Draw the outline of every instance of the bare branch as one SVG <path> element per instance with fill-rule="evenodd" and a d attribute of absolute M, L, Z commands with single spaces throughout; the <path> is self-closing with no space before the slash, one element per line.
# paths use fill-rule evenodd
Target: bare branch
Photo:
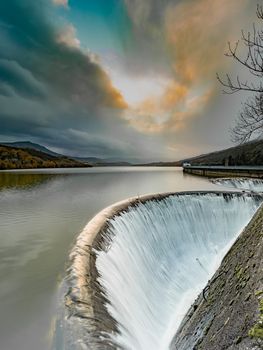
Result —
<path fill-rule="evenodd" d="M 243 91 L 259 93 L 263 92 L 263 88 L 260 84 L 257 88 L 253 83 L 250 84 L 249 85 L 247 81 L 243 82 L 241 82 L 239 77 L 237 75 L 235 83 L 232 79 L 227 73 L 226 75 L 226 79 L 224 80 L 217 74 L 216 76 L 221 85 L 227 89 L 223 89 L 223 92 L 226 94 L 231 94 L 235 93 L 239 91 Z"/>
<path fill-rule="evenodd" d="M 245 71 L 250 73 L 253 78 L 249 81 L 240 79 L 238 75 L 233 79 L 228 73 L 223 80 L 217 73 L 217 79 L 223 87 L 223 92 L 227 94 L 231 94 L 242 91 L 255 93 L 254 97 L 249 99 L 243 104 L 243 108 L 238 117 L 235 126 L 232 130 L 231 137 L 234 142 L 243 143 L 248 141 L 254 137 L 259 137 L 263 136 L 263 30 L 257 28 L 255 24 L 253 24 L 252 31 L 245 32 L 241 30 L 241 40 L 234 43 L 235 44 L 228 43 L 228 52 L 224 55 L 236 61 Z M 263 6 L 258 4 L 256 12 L 258 19 L 263 20 Z M 246 54 L 242 54 L 245 48 Z M 244 47 L 240 47 L 242 43 Z"/>
<path fill-rule="evenodd" d="M 253 137 L 261 137 L 263 134 L 263 94 L 258 94 L 246 101 L 243 105 L 243 109 L 238 118 L 237 119 L 235 127 L 231 130 L 231 138 L 233 142 L 238 143 L 243 143 L 249 141 Z"/>

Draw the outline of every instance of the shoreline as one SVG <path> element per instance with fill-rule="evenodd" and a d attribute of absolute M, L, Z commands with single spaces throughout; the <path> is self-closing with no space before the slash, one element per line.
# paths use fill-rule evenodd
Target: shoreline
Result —
<path fill-rule="evenodd" d="M 245 177 L 243 178 L 263 179 L 263 167 L 235 166 L 237 167 L 231 166 L 226 167 L 224 166 L 197 166 L 193 165 L 191 166 L 183 167 L 183 172 L 186 174 L 191 174 L 191 175 L 207 177 L 211 178 L 230 177 L 234 178 Z"/>

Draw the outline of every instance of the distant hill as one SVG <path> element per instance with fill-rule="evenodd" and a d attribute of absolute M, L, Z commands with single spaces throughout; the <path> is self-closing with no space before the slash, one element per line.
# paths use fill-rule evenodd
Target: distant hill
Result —
<path fill-rule="evenodd" d="M 28 153 L 32 156 L 44 160 L 43 167 L 50 167 L 45 165 L 45 162 L 52 161 L 52 167 L 69 167 L 98 166 L 129 166 L 133 165 L 144 166 L 180 166 L 185 162 L 189 162 L 193 165 L 248 165 L 263 166 L 263 140 L 256 140 L 248 143 L 226 149 L 180 160 L 181 161 L 167 162 L 157 162 L 142 164 L 133 164 L 120 159 L 112 158 L 82 157 L 68 157 L 52 151 L 41 145 L 27 141 L 8 143 L 3 143 L 2 145 L 14 150 L 18 149 Z M 9 165 L 11 169 L 19 165 L 20 169 L 26 166 L 21 163 L 21 164 L 17 161 L 12 161 Z M 0 150 L 0 170 L 1 168 L 1 162 L 7 159 L 2 159 L 2 150 Z M 39 166 L 31 166 L 28 164 L 29 167 L 41 167 Z M 40 159 L 36 162 L 41 164 Z"/>
<path fill-rule="evenodd" d="M 103 159 L 98 158 L 94 157 L 71 157 L 74 159 L 78 161 L 91 163 L 92 164 L 98 164 L 103 163 Z"/>
<path fill-rule="evenodd" d="M 135 164 L 135 166 L 158 167 L 180 167 L 184 161 L 185 160 L 180 160 L 182 161 L 165 162 L 157 162 L 145 163 L 141 163 Z"/>
<path fill-rule="evenodd" d="M 21 141 L 19 142 L 0 143 L 3 145 L 15 148 L 20 148 L 28 150 L 34 150 L 42 152 L 52 156 L 62 158 L 69 158 L 77 161 L 83 163 L 88 164 L 94 166 L 128 166 L 132 164 L 118 159 L 111 158 L 107 159 L 105 159 L 94 157 L 76 157 L 66 156 L 52 151 L 46 147 L 36 143 L 34 143 L 30 141 Z"/>
<path fill-rule="evenodd" d="M 78 167 L 87 167 L 91 166 L 82 162 L 71 159 L 67 157 L 60 156 L 60 157 L 49 154 L 33 149 L 28 148 L 24 148 L 12 147 L 0 144 L 0 169 L 23 169 L 46 168 L 55 168 Z"/>
<path fill-rule="evenodd" d="M 181 166 L 184 162 L 188 162 L 194 165 L 220 165 L 239 166 L 243 165 L 252 166 L 263 166 L 263 140 L 257 140 L 253 141 L 226 149 L 205 154 L 193 157 L 183 159 L 178 161 L 168 162 L 155 162 L 143 164 L 137 164 L 140 166 L 164 166 L 168 167 Z"/>
<path fill-rule="evenodd" d="M 111 159 L 107 159 L 92 157 L 73 157 L 73 159 L 86 163 L 87 161 L 90 165 L 91 164 L 94 166 L 128 166 L 132 165 L 131 163 L 119 160 Z"/>
<path fill-rule="evenodd" d="M 193 165 L 220 165 L 239 166 L 243 165 L 250 166 L 263 166 L 263 140 L 250 141 L 251 142 L 219 151 L 201 155 L 196 157 L 188 158 L 180 161 L 180 165 L 184 162 L 189 162 Z"/>
<path fill-rule="evenodd" d="M 10 147 L 19 148 L 31 149 L 39 151 L 47 154 L 52 155 L 56 157 L 63 157 L 63 155 L 57 153 L 50 150 L 44 146 L 40 145 L 36 143 L 33 143 L 29 141 L 22 141 L 20 142 L 16 142 L 2 143 L 2 145 L 5 145 Z"/>

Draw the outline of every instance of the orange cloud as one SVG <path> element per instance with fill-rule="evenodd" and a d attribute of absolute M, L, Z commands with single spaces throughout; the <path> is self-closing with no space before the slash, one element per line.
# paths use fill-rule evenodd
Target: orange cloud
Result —
<path fill-rule="evenodd" d="M 100 72 L 100 79 L 98 79 L 102 89 L 106 92 L 104 96 L 104 106 L 109 108 L 126 109 L 128 106 L 119 90 L 114 87 L 107 72 L 103 70 L 98 59 L 96 55 L 91 52 L 85 52 L 81 51 L 80 42 L 76 34 L 76 29 L 72 24 L 68 24 L 61 29 L 58 33 L 56 37 L 56 42 L 74 51 L 78 52 L 88 61 L 93 64 L 95 69 L 97 68 Z M 76 103 L 85 103 L 85 99 L 88 98 L 85 91 L 86 87 L 82 80 L 86 77 L 85 82 L 90 83 L 89 81 L 94 78 L 83 75 L 75 82 L 71 81 L 71 85 L 76 87 L 76 93 L 72 97 Z M 60 0 L 59 3 L 63 3 Z"/>
<path fill-rule="evenodd" d="M 171 115 L 165 126 L 166 132 L 168 134 L 172 134 L 178 131 L 183 131 L 181 130 L 186 129 L 189 122 L 201 114 L 206 105 L 207 106 L 214 97 L 216 92 L 212 89 L 192 98 L 189 98 L 186 102 L 184 110 L 174 112 Z"/>
<path fill-rule="evenodd" d="M 143 132 L 152 133 L 157 133 L 163 131 L 165 125 L 167 121 L 170 117 L 169 115 L 174 108 L 179 108 L 179 106 L 184 104 L 185 98 L 188 92 L 186 87 L 171 82 L 162 95 L 157 98 L 156 96 L 147 98 L 142 102 L 135 107 L 130 107 L 129 111 L 125 114 L 127 118 L 134 127 Z"/>
<path fill-rule="evenodd" d="M 105 104 L 109 106 L 109 107 L 126 110 L 128 107 L 128 106 L 121 93 L 111 84 L 110 79 L 106 79 L 109 81 L 105 84 L 105 86 L 108 90 L 109 96 L 109 100 L 105 102 L 107 103 Z"/>
<path fill-rule="evenodd" d="M 167 50 L 172 62 L 172 81 L 158 98 L 148 98 L 139 105 L 131 108 L 127 117 L 133 126 L 144 133 L 163 133 L 170 134 L 187 127 L 188 123 L 214 102 L 217 84 L 216 71 L 226 70 L 228 62 L 224 57 L 225 50 L 227 41 L 231 40 L 234 34 L 235 38 L 240 32 L 244 18 L 248 16 L 247 10 L 250 0 L 233 1 L 225 0 L 188 0 L 175 5 L 172 3 L 166 8 L 163 31 L 165 35 Z"/>
<path fill-rule="evenodd" d="M 160 101 L 151 99 L 143 102 L 137 109 L 129 111 L 126 116 L 132 126 L 141 132 L 150 134 L 163 133 L 167 135 L 171 135 L 186 128 L 189 122 L 194 118 L 201 113 L 204 108 L 208 105 L 215 95 L 215 90 L 211 89 L 194 96 L 190 98 L 190 92 L 186 89 L 184 94 L 178 93 L 178 88 L 180 92 L 180 86 L 173 91 L 172 98 L 170 97 L 171 90 L 169 89 L 165 92 Z"/>
<path fill-rule="evenodd" d="M 168 43 L 174 64 L 173 68 L 176 75 L 180 80 L 190 85 L 203 82 L 208 79 L 215 76 L 215 71 L 227 62 L 222 58 L 228 40 L 231 40 L 232 33 L 238 31 L 242 28 L 242 18 L 244 15 L 244 10 L 247 6 L 249 0 L 241 0 L 238 5 L 236 2 L 227 0 L 203 0 L 193 1 L 183 2 L 178 5 L 168 9 L 165 22 L 167 38 Z"/>

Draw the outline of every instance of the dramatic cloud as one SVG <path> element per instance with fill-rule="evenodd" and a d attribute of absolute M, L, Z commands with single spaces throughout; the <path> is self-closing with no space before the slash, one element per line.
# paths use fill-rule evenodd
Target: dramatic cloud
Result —
<path fill-rule="evenodd" d="M 106 2 L 99 0 L 93 3 L 61 0 L 12 0 L 0 3 L 0 135 L 2 140 L 33 140 L 64 152 L 76 155 L 145 160 L 174 159 L 225 145 L 228 140 L 227 129 L 236 112 L 239 100 L 222 100 L 215 76 L 217 71 L 226 71 L 227 61 L 223 55 L 227 41 L 239 36 L 240 29 L 252 22 L 255 10 L 249 0 L 232 1 L 224 0 L 110 0 Z M 95 54 L 90 52 L 89 42 L 94 44 Z M 85 11 L 90 11 L 82 18 Z"/>
<path fill-rule="evenodd" d="M 1 79 L 0 88 L 0 112 L 1 138 L 34 139 L 49 145 L 59 146 L 67 152 L 77 153 L 80 148 L 86 155 L 103 156 L 121 155 L 126 156 L 124 144 L 129 145 L 129 138 L 134 139 L 136 132 L 127 126 L 125 121 L 121 120 L 120 116 L 126 104 L 121 95 L 113 86 L 107 74 L 88 54 L 81 51 L 72 26 L 68 27 L 66 31 L 60 27 L 56 28 L 50 24 L 49 19 L 54 15 L 52 8 L 48 6 L 46 1 L 38 1 L 28 0 L 26 6 L 23 0 L 12 0 L 7 4 L 0 3 L 0 75 Z M 115 139 L 123 135 L 127 136 L 122 143 L 117 143 Z M 86 147 L 79 132 L 86 132 Z M 98 153 L 93 153 L 95 149 Z"/>
<path fill-rule="evenodd" d="M 217 114 L 210 106 L 216 106 L 219 91 L 216 73 L 230 69 L 229 62 L 224 58 L 227 42 L 233 40 L 240 35 L 240 30 L 252 22 L 255 15 L 255 9 L 248 0 L 237 2 L 225 0 L 200 0 L 174 1 L 148 0 L 136 1 L 126 0 L 127 9 L 132 20 L 133 32 L 137 45 L 134 49 L 137 57 L 131 56 L 129 51 L 125 63 L 125 68 L 133 74 L 154 76 L 161 76 L 169 78 L 169 82 L 158 97 L 149 97 L 134 105 L 130 105 L 130 109 L 125 115 L 130 124 L 144 133 L 161 134 L 170 139 L 170 144 L 174 144 L 175 139 L 182 139 L 182 134 L 188 140 L 188 133 L 193 136 L 190 130 L 196 119 L 202 122 L 203 118 L 215 119 Z M 226 122 L 222 145 L 228 138 L 227 129 L 230 124 Z M 194 139 L 200 138 L 208 133 L 206 129 Z M 208 132 L 216 134 L 216 129 Z M 222 119 L 222 123 L 227 121 Z"/>
<path fill-rule="evenodd" d="M 26 7 L 23 1 L 11 0 L 8 5 L 4 4 L 0 4 L 1 28 L 1 52 L 2 58 L 13 61 L 13 68 L 19 66 L 31 72 L 31 76 L 36 80 L 45 84 L 52 85 L 52 89 L 55 89 L 58 94 L 62 94 L 69 98 L 76 99 L 87 105 L 94 107 L 95 104 L 104 106 L 121 108 L 124 104 L 121 96 L 113 87 L 109 78 L 99 65 L 93 62 L 88 55 L 83 53 L 75 48 L 78 42 L 74 35 L 74 27 L 70 26 L 65 31 L 57 30 L 51 27 L 45 16 L 49 15 L 48 10 L 45 5 L 45 1 L 36 1 L 28 0 Z M 14 81 L 10 79 L 9 83 L 13 85 Z M 8 68 L 10 75 L 11 64 Z M 17 75 L 15 69 L 12 74 Z"/>
<path fill-rule="evenodd" d="M 46 90 L 43 84 L 35 78 L 31 72 L 23 67 L 16 61 L 4 59 L 0 59 L 0 69 L 1 83 L 2 93 L 6 96 L 14 94 L 20 95 L 34 99 L 35 98 L 44 98 L 46 95 Z"/>

